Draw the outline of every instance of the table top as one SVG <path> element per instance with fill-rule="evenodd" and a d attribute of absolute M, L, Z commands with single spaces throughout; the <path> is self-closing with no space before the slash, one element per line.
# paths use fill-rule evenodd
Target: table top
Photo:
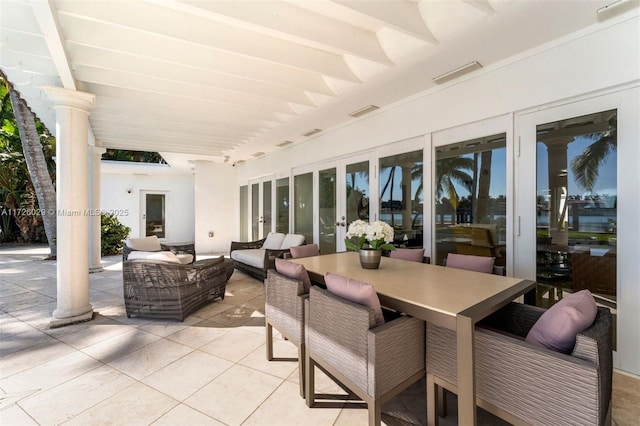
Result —
<path fill-rule="evenodd" d="M 517 278 L 488 274 L 402 260 L 382 257 L 379 269 L 364 269 L 360 266 L 358 253 L 354 252 L 338 253 L 290 260 L 304 266 L 314 279 L 319 279 L 329 272 L 345 276 L 360 281 L 372 284 L 381 299 L 382 304 L 449 328 L 455 327 L 455 318 L 459 315 L 469 316 L 478 320 L 527 291 L 535 286 L 534 282 Z"/>

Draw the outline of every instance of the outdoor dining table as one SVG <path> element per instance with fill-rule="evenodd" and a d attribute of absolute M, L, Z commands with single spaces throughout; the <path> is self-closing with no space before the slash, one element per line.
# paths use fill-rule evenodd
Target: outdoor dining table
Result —
<path fill-rule="evenodd" d="M 457 341 L 458 407 L 458 419 L 460 425 L 476 425 L 474 333 L 475 323 L 524 294 L 527 303 L 535 299 L 535 281 L 470 271 L 383 257 L 378 269 L 364 269 L 360 266 L 358 252 L 345 252 L 290 260 L 306 267 L 312 281 L 323 283 L 325 273 L 334 273 L 373 285 L 380 299 L 382 305 L 446 328 L 456 331 Z M 428 425 L 435 424 L 435 409 L 429 411 Z M 429 400 L 435 400 L 428 395 Z"/>

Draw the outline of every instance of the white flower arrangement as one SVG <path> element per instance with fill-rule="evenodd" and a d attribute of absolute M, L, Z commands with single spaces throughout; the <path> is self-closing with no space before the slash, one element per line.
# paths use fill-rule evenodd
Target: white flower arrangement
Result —
<path fill-rule="evenodd" d="M 385 250 L 392 251 L 396 249 L 391 243 L 394 237 L 394 230 L 390 225 L 382 221 L 377 221 L 370 223 L 360 220 L 356 220 L 349 225 L 345 240 L 345 244 L 348 250 L 357 251 L 361 249 L 366 245 L 373 249 Z M 352 238 L 358 238 L 356 245 L 351 240 Z"/>

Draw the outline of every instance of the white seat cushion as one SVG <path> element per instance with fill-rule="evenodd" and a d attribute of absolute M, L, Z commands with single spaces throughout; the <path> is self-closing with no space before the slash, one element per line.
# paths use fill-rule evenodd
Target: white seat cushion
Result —
<path fill-rule="evenodd" d="M 281 233 L 277 233 L 269 232 L 262 247 L 264 249 L 280 249 L 282 243 L 285 238 L 285 234 Z"/>
<path fill-rule="evenodd" d="M 169 251 L 134 251 L 129 254 L 127 260 L 144 260 L 159 261 L 163 262 L 181 264 L 180 259 L 173 253 Z"/>
<path fill-rule="evenodd" d="M 244 249 L 242 250 L 235 250 L 231 252 L 231 259 L 232 259 L 257 268 L 264 268 L 265 249 Z"/>
<path fill-rule="evenodd" d="M 284 238 L 280 247 L 282 249 L 289 249 L 290 247 L 299 246 L 303 244 L 305 240 L 305 236 L 300 234 L 287 234 Z"/>
<path fill-rule="evenodd" d="M 149 237 L 141 238 L 130 238 L 125 240 L 126 246 L 134 250 L 151 252 L 162 251 L 161 244 L 157 236 L 154 235 Z"/>

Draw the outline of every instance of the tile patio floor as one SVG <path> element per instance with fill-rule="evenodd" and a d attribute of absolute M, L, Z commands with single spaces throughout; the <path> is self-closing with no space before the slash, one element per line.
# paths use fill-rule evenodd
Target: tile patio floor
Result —
<path fill-rule="evenodd" d="M 43 260 L 48 250 L 40 246 L 10 246 L 0 246 L 0 425 L 49 425 L 60 424 L 103 425 L 367 425 L 366 408 L 360 404 L 338 405 L 334 408 L 308 408 L 299 396 L 297 362 L 267 362 L 265 358 L 264 299 L 263 284 L 236 271 L 228 283 L 225 299 L 205 306 L 182 322 L 127 318 L 123 306 L 120 257 L 103 257 L 104 272 L 90 275 L 90 301 L 97 313 L 92 321 L 50 330 L 47 324 L 56 305 L 56 263 Z M 640 381 L 621 374 L 615 374 L 613 415 L 616 425 L 634 425 L 640 418 Z M 408 390 L 385 406 L 384 425 L 420 424 L 420 413 L 424 413 L 424 384 Z M 293 345 L 278 338 L 275 344 L 276 356 L 295 357 L 297 353 Z M 325 377 L 317 379 L 317 392 L 342 393 L 341 389 Z M 481 411 L 478 422 L 487 425 L 504 425 L 500 420 Z M 456 425 L 455 412 L 440 424 Z"/>

